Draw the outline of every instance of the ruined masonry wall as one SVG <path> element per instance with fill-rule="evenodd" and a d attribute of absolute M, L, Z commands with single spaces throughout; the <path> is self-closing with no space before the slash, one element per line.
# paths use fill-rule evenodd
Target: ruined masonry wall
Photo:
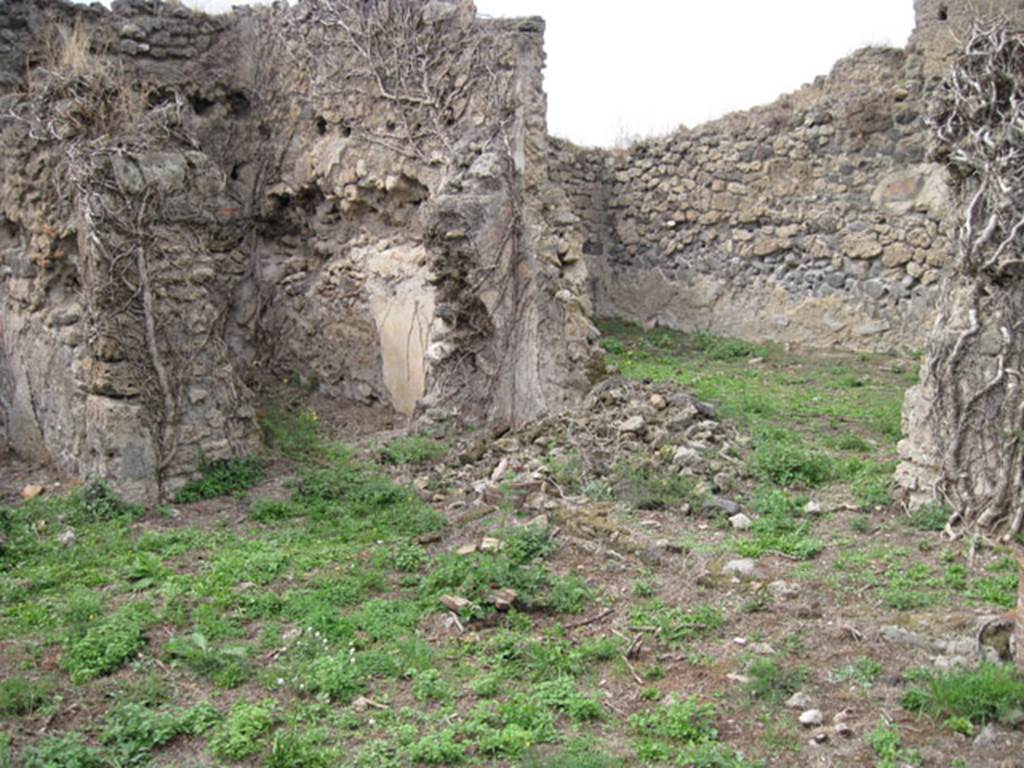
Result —
<path fill-rule="evenodd" d="M 931 320 L 938 281 L 948 261 L 949 247 L 943 224 L 949 206 L 943 170 L 926 162 L 923 82 L 909 75 L 904 52 L 869 48 L 837 64 L 832 74 L 769 106 L 734 114 L 704 126 L 638 144 L 625 151 L 579 150 L 560 144 L 553 164 L 573 199 L 591 258 L 592 287 L 597 314 L 745 338 L 870 350 L 918 347 Z"/>
<path fill-rule="evenodd" d="M 333 14 L 352 12 L 348 3 L 320 0 L 209 16 L 155 0 L 117 0 L 110 11 L 51 0 L 15 0 L 0 6 L 0 440 L 24 456 L 55 463 L 71 475 L 104 477 L 129 498 L 155 503 L 187 480 L 200 454 L 214 459 L 249 453 L 260 444 L 255 415 L 258 388 L 288 378 L 332 400 L 388 406 L 409 419 L 520 422 L 576 402 L 600 366 L 579 236 L 566 192 L 550 182 L 543 88 L 543 20 L 479 20 L 470 0 L 413 3 L 407 36 L 436 67 L 437 78 L 376 69 L 341 32 Z M 71 28 L 79 20 L 88 26 L 91 56 L 108 69 L 53 72 L 54 23 Z"/>

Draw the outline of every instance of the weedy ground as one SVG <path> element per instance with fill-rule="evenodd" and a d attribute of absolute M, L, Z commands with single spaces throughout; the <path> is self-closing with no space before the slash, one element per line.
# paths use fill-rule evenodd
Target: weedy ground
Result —
<path fill-rule="evenodd" d="M 946 511 L 935 507 L 909 516 L 894 502 L 892 482 L 903 390 L 916 379 L 916 361 L 895 356 L 805 353 L 606 322 L 605 349 L 626 378 L 689 387 L 739 433 L 739 469 L 717 489 L 753 519 L 753 528 L 741 532 L 670 468 L 619 466 L 593 479 L 572 456 L 547 463 L 559 486 L 595 497 L 618 525 L 657 530 L 667 544 L 656 558 L 615 552 L 615 541 L 581 541 L 502 502 L 466 516 L 468 464 L 498 463 L 493 452 L 466 458 L 475 435 L 380 435 L 343 444 L 332 439 L 344 428 L 301 407 L 266 409 L 269 455 L 230 462 L 202 462 L 200 475 L 167 507 L 146 510 L 125 504 L 98 481 L 0 510 L 6 547 L 0 558 L 0 766 L 48 767 L 261 765 L 275 767 L 457 765 L 587 768 L 620 766 L 999 765 L 1023 747 L 1024 680 L 1006 665 L 986 664 L 944 671 L 934 665 L 935 650 L 888 641 L 878 630 L 888 624 L 927 639 L 971 635 L 980 615 L 1003 612 L 1016 602 L 1016 565 L 1010 554 L 979 541 L 949 542 L 940 533 Z M 824 714 L 822 726 L 805 729 L 784 702 L 799 690 Z M 721 563 L 740 556 L 757 560 L 753 579 L 723 576 Z M 501 612 L 492 604 L 495 589 L 515 590 L 514 607 Z M 456 620 L 439 600 L 452 594 L 470 601 Z M 502 543 L 497 551 L 455 551 L 486 536 Z"/>

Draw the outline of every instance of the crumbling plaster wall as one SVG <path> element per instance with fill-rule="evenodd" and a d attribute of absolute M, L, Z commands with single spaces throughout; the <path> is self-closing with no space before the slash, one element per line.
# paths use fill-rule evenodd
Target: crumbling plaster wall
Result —
<path fill-rule="evenodd" d="M 184 481 L 199 451 L 215 458 L 251 451 L 258 441 L 252 388 L 268 377 L 292 376 L 330 396 L 384 404 L 416 418 L 519 421 L 570 405 L 599 367 L 579 238 L 565 193 L 549 181 L 543 82 L 543 21 L 481 21 L 470 1 L 379 4 L 395 17 L 345 16 L 360 4 L 321 0 L 212 17 L 149 0 L 120 0 L 110 11 L 20 0 L 0 13 L 0 29 L 20 28 L 20 36 L 0 35 L 0 60 L 5 68 L 2 187 L 4 282 L 0 290 L 0 394 L 7 439 L 18 452 L 55 461 L 73 474 L 104 476 L 132 498 L 154 501 Z M 89 22 L 94 55 L 108 63 L 101 77 L 45 71 L 53 19 L 68 23 L 77 12 Z M 394 60 L 429 63 L 429 79 L 376 69 L 397 37 L 415 48 Z M 109 112 L 112 77 L 120 92 L 145 94 L 142 106 L 120 128 Z M 50 122 L 45 115 L 79 109 L 83 98 L 99 111 Z M 11 75 L 8 63 L 28 62 Z"/>

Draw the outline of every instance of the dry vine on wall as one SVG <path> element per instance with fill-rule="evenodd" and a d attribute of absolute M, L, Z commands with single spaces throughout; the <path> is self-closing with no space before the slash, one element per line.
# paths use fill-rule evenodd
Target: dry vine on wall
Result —
<path fill-rule="evenodd" d="M 498 117 L 488 141 L 504 140 L 513 105 L 501 81 L 493 59 L 500 42 L 492 32 L 474 19 L 463 18 L 461 5 L 450 4 L 446 13 L 437 10 L 445 5 L 414 0 L 309 0 L 285 16 L 284 24 L 275 30 L 291 61 L 302 67 L 311 80 L 311 95 L 335 107 L 359 101 L 372 108 L 347 123 L 353 137 L 428 164 L 448 160 L 457 143 L 467 134 L 466 119 L 471 109 L 490 118 Z"/>
<path fill-rule="evenodd" d="M 1024 265 L 1020 237 L 1024 228 L 1024 32 L 1011 30 L 1003 23 L 993 21 L 975 24 L 946 81 L 937 93 L 932 113 L 936 158 L 951 170 L 961 212 L 955 269 L 947 283 L 936 339 L 931 345 L 925 379 L 933 389 L 931 420 L 943 442 L 944 457 L 937 495 L 954 509 L 947 531 L 953 536 L 970 529 L 999 533 L 1010 541 L 1024 526 L 1024 334 Z M 953 334 L 948 327 L 963 329 Z"/>
<path fill-rule="evenodd" d="M 99 393 L 141 404 L 140 412 L 151 435 L 156 464 L 154 472 L 160 492 L 168 469 L 178 456 L 183 394 L 193 362 L 208 342 L 183 333 L 181 319 L 162 301 L 170 271 L 158 249 L 154 228 L 171 215 L 180 225 L 202 224 L 197 215 L 165 199 L 158 186 L 147 181 L 132 157 L 158 146 L 194 148 L 195 142 L 183 129 L 184 98 L 176 94 L 151 107 L 145 89 L 122 73 L 97 45 L 96 31 L 80 24 L 71 29 L 57 29 L 51 66 L 34 73 L 26 97 L 8 117 L 28 124 L 34 152 L 41 153 L 54 167 L 55 195 L 50 216 L 56 221 L 75 221 L 82 249 L 77 267 L 94 372 L 106 364 L 124 372 Z"/>
<path fill-rule="evenodd" d="M 960 210 L 955 268 L 944 284 L 939 316 L 924 377 L 924 388 L 933 395 L 928 424 L 943 453 L 936 495 L 953 509 L 946 531 L 951 536 L 997 534 L 1006 542 L 1014 541 L 1024 526 L 1024 256 L 1020 240 L 1024 227 L 1024 31 L 1014 30 L 1001 21 L 976 22 L 936 99 L 932 115 L 937 157 L 951 172 Z M 1021 577 L 1014 625 L 1015 655 L 1018 666 L 1024 667 L 1024 558 L 1018 558 Z"/>

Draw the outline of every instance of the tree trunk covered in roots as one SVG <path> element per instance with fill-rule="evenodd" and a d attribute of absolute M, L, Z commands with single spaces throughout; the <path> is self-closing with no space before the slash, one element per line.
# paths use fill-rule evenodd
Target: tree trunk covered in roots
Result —
<path fill-rule="evenodd" d="M 946 532 L 951 536 L 976 533 L 1013 541 L 1024 523 L 1024 266 L 1021 238 L 1024 233 L 1024 33 L 995 22 L 976 23 L 943 85 L 937 90 L 931 114 L 935 159 L 945 164 L 951 173 L 958 208 L 956 261 L 943 287 L 938 319 L 930 340 L 921 385 L 908 394 L 906 413 L 910 451 L 903 454 L 917 463 L 918 491 L 925 491 L 952 510 Z M 1017 637 L 1023 639 L 1024 627 L 1018 624 Z"/>

